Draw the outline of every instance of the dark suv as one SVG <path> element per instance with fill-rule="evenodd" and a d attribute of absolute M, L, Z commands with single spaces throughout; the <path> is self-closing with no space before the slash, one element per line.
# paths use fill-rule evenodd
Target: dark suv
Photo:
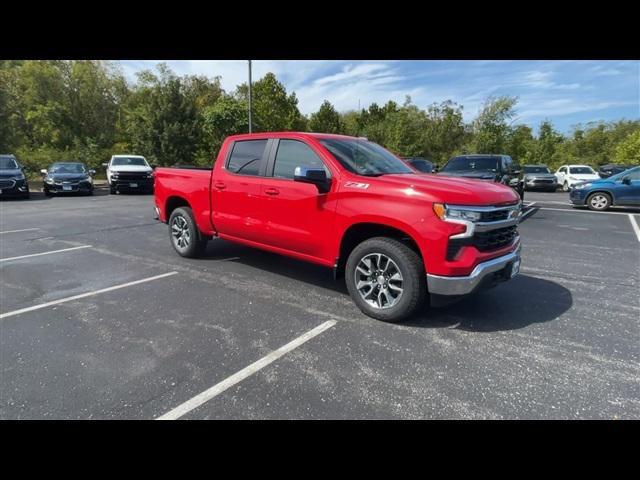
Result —
<path fill-rule="evenodd" d="M 14 197 L 29 198 L 30 195 L 28 181 L 26 177 L 26 169 L 18 161 L 14 155 L 9 154 L 7 155 L 0 155 L 0 197 Z"/>
<path fill-rule="evenodd" d="M 451 158 L 438 172 L 439 175 L 454 176 L 500 183 L 512 187 L 524 200 L 524 184 L 522 171 L 520 166 L 514 162 L 512 158 L 506 155 L 486 154 L 475 154 L 471 155 L 462 155 Z"/>

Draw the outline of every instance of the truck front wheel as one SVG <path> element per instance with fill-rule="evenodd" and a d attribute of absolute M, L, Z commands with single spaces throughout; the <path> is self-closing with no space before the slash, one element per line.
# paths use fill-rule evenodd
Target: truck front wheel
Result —
<path fill-rule="evenodd" d="M 169 221 L 169 233 L 172 245 L 178 254 L 184 257 L 193 258 L 197 257 L 203 254 L 206 248 L 207 240 L 201 238 L 197 225 L 194 219 L 192 210 L 188 207 L 181 207 L 174 210 L 171 215 Z"/>
<path fill-rule="evenodd" d="M 426 279 L 422 260 L 416 252 L 403 243 L 393 238 L 375 237 L 362 242 L 351 252 L 346 263 L 345 278 L 350 296 L 363 313 L 376 319 L 388 322 L 398 322 L 412 315 L 424 306 L 426 294 Z"/>

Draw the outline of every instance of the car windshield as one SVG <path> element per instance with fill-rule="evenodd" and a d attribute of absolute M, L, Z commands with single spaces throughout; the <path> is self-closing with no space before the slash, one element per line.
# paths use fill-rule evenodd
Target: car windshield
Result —
<path fill-rule="evenodd" d="M 608 180 L 616 181 L 621 179 L 632 172 L 633 171 L 640 171 L 640 167 L 634 167 L 622 171 L 622 172 L 618 173 L 615 175 L 610 176 Z"/>
<path fill-rule="evenodd" d="M 569 169 L 569 173 L 572 174 L 595 174 L 595 171 L 590 167 L 587 166 L 583 167 L 572 167 Z"/>
<path fill-rule="evenodd" d="M 524 169 L 524 173 L 546 173 L 546 174 L 550 173 L 550 171 L 547 167 L 533 166 L 525 166 Z"/>
<path fill-rule="evenodd" d="M 496 172 L 497 170 L 500 157 L 483 157 L 465 156 L 463 157 L 457 157 L 453 158 L 442 168 L 441 172 L 454 171 L 491 171 Z"/>
<path fill-rule="evenodd" d="M 114 166 L 148 166 L 148 165 L 145 159 L 140 157 L 117 157 L 113 159 L 112 164 Z"/>
<path fill-rule="evenodd" d="M 331 152 L 338 162 L 350 172 L 365 176 L 377 176 L 387 174 L 409 174 L 416 173 L 401 160 L 382 147 L 366 140 L 350 139 L 332 139 L 321 139 L 320 143 Z"/>
<path fill-rule="evenodd" d="M 11 157 L 0 157 L 0 169 L 8 169 L 6 170 L 18 169 L 18 166 L 15 160 Z"/>
<path fill-rule="evenodd" d="M 63 174 L 63 173 L 74 174 L 86 173 L 86 169 L 84 165 L 80 163 L 61 163 L 57 164 L 53 164 L 48 170 L 50 173 L 54 173 Z"/>
<path fill-rule="evenodd" d="M 431 173 L 433 170 L 433 165 L 431 162 L 424 159 L 410 159 L 409 162 L 414 168 L 421 172 L 427 173 Z"/>

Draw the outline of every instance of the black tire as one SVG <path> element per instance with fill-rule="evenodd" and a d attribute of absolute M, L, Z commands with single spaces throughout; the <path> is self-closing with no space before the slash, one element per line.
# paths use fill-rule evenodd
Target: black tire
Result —
<path fill-rule="evenodd" d="M 424 306 L 427 290 L 425 273 L 422 260 L 416 252 L 403 243 L 395 239 L 384 237 L 374 237 L 363 242 L 356 246 L 347 259 L 345 273 L 345 279 L 349 293 L 353 301 L 363 313 L 373 318 L 387 322 L 398 322 L 412 315 Z M 361 272 L 356 272 L 359 263 L 369 255 L 381 253 L 394 262 L 402 277 L 402 292 L 395 300 L 395 304 L 382 308 L 373 306 L 365 300 L 356 286 L 356 275 L 362 276 Z M 388 261 L 386 268 L 390 267 Z M 372 291 L 377 287 L 372 287 Z"/>
<path fill-rule="evenodd" d="M 110 194 L 116 194 L 117 192 L 117 191 L 115 187 L 110 185 Z"/>
<path fill-rule="evenodd" d="M 189 258 L 195 258 L 201 256 L 205 251 L 207 244 L 207 239 L 203 238 L 199 231 L 193 215 L 191 207 L 181 207 L 174 210 L 171 215 L 168 223 L 170 240 L 173 247 L 179 255 Z M 181 229 L 181 233 L 178 235 L 175 229 Z"/>
<path fill-rule="evenodd" d="M 611 205 L 611 197 L 609 194 L 602 192 L 594 192 L 587 197 L 586 204 L 589 209 L 595 211 L 604 211 L 608 209 Z"/>
<path fill-rule="evenodd" d="M 52 197 L 53 195 L 50 191 L 49 189 L 45 188 L 43 190 L 45 196 L 48 197 Z"/>

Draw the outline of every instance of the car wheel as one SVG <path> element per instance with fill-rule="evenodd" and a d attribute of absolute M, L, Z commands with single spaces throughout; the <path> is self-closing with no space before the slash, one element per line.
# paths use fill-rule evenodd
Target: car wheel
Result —
<path fill-rule="evenodd" d="M 169 221 L 169 233 L 172 245 L 178 254 L 184 257 L 193 258 L 200 256 L 205 251 L 207 243 L 207 239 L 202 239 L 190 207 L 181 207 L 174 210 L 171 215 Z"/>
<path fill-rule="evenodd" d="M 590 210 L 599 211 L 603 211 L 608 209 L 611 205 L 611 198 L 608 194 L 600 192 L 596 192 L 588 196 L 586 204 Z"/>
<path fill-rule="evenodd" d="M 350 296 L 362 312 L 371 317 L 388 322 L 398 322 L 412 315 L 424 306 L 427 288 L 423 262 L 416 252 L 400 241 L 385 237 L 375 237 L 361 243 L 352 251 L 347 260 L 345 272 L 345 279 Z"/>
<path fill-rule="evenodd" d="M 565 181 L 562 187 L 563 192 L 567 192 L 569 191 L 569 187 L 568 182 Z"/>
<path fill-rule="evenodd" d="M 45 188 L 44 187 L 43 192 L 46 197 L 51 197 L 53 195 L 49 189 Z"/>

